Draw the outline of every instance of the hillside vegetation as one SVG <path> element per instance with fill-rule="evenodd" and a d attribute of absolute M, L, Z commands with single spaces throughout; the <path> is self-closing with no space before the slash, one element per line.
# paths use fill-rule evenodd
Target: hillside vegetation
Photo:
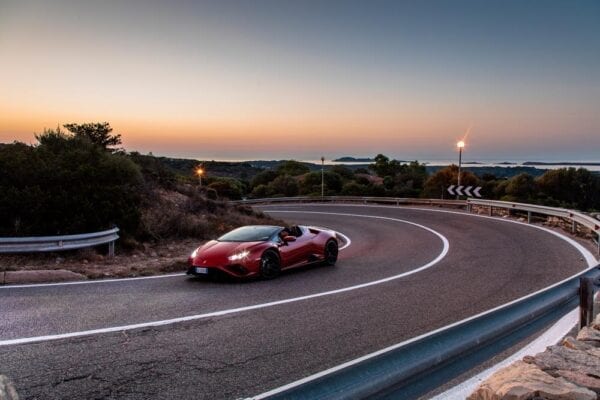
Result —
<path fill-rule="evenodd" d="M 136 152 L 128 153 L 119 148 L 121 137 L 112 133 L 109 123 L 89 123 L 85 124 L 70 124 L 36 135 L 37 143 L 31 146 L 23 143 L 0 144 L 0 236 L 56 235 L 100 231 L 117 225 L 122 231 L 121 245 L 172 238 L 210 238 L 240 225 L 260 223 L 281 223 L 247 207 L 230 205 L 227 201 L 248 198 L 291 196 L 321 196 L 321 166 L 290 160 L 267 163 L 268 169 L 249 163 L 206 162 L 143 155 Z M 449 198 L 446 187 L 457 182 L 458 168 L 454 165 L 432 171 L 417 161 L 406 163 L 378 154 L 367 167 L 326 166 L 323 175 L 323 191 L 325 195 Z M 524 172 L 509 178 L 488 173 L 475 174 L 464 169 L 460 179 L 463 185 L 482 186 L 484 198 L 535 203 L 591 211 L 600 210 L 600 176 L 583 168 L 564 168 L 547 171 L 538 177 Z M 203 166 L 202 188 L 194 171 L 199 166 Z"/>
<path fill-rule="evenodd" d="M 219 199 L 215 189 L 208 187 L 201 191 L 191 171 L 187 174 L 181 174 L 155 157 L 136 153 L 128 154 L 117 147 L 120 143 L 120 135 L 113 135 L 108 123 L 94 124 L 65 124 L 66 131 L 58 128 L 36 135 L 37 144 L 29 145 L 17 142 L 0 146 L 0 236 L 56 235 L 100 231 L 117 225 L 121 230 L 121 244 L 168 238 L 207 238 L 216 236 L 240 225 L 278 222 L 247 207 L 229 205 Z M 218 187 L 218 179 L 211 183 Z M 235 187 L 235 182 L 230 182 L 229 186 Z"/>

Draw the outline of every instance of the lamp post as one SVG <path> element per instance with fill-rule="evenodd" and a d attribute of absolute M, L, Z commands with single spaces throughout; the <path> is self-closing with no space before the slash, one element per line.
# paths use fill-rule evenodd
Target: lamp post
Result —
<path fill-rule="evenodd" d="M 459 151 L 459 155 L 458 174 L 458 179 L 457 186 L 460 187 L 461 183 L 461 173 L 462 155 L 462 151 L 465 146 L 465 142 L 462 140 L 461 140 L 457 143 L 457 147 Z M 459 199 L 459 195 L 457 195 L 457 199 Z"/>
<path fill-rule="evenodd" d="M 201 165 L 195 171 L 195 172 L 199 179 L 199 187 L 201 190 L 202 186 L 202 176 L 204 173 L 205 172 Z"/>
<path fill-rule="evenodd" d="M 323 200 L 324 194 L 324 163 L 325 159 L 323 155 L 321 158 L 322 165 L 321 172 L 321 192 L 321 196 Z"/>

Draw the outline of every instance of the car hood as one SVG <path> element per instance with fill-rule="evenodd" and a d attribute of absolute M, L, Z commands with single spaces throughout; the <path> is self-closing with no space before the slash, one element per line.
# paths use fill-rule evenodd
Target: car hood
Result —
<path fill-rule="evenodd" d="M 194 260 L 194 264 L 220 264 L 228 262 L 228 257 L 244 250 L 250 250 L 265 242 L 222 242 L 213 240 L 206 243 L 202 246 L 198 248 L 197 254 Z"/>

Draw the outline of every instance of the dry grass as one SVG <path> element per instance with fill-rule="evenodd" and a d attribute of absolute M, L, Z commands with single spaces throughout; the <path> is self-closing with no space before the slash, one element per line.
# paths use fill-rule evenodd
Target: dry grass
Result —
<path fill-rule="evenodd" d="M 41 270 L 64 269 L 82 274 L 92 279 L 102 278 L 147 276 L 168 273 L 185 271 L 187 267 L 187 258 L 192 251 L 203 242 L 195 239 L 184 239 L 180 240 L 165 240 L 154 243 L 145 243 L 133 250 L 118 250 L 116 256 L 111 258 L 106 256 L 106 246 L 100 246 L 96 249 L 86 249 L 65 252 L 27 255 L 0 255 L 0 271 L 21 270 Z"/>
<path fill-rule="evenodd" d="M 208 199 L 203 196 L 192 186 L 179 186 L 175 192 L 155 188 L 148 192 L 142 214 L 142 227 L 137 239 L 124 237 L 117 241 L 117 253 L 115 257 L 106 257 L 107 246 L 99 246 L 99 248 L 55 253 L 20 255 L 0 255 L 0 271 L 24 270 L 65 269 L 82 274 L 92 279 L 115 277 L 128 277 L 145 276 L 185 271 L 189 254 L 207 239 L 215 238 L 230 230 L 243 225 L 266 224 L 285 225 L 284 221 L 273 219 L 247 206 L 233 206 L 226 203 Z"/>

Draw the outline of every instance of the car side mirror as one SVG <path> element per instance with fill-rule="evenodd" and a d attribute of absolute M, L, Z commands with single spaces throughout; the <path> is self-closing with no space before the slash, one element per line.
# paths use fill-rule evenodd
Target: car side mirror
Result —
<path fill-rule="evenodd" d="M 283 238 L 284 242 L 292 242 L 296 241 L 296 237 L 292 236 L 286 236 Z"/>

